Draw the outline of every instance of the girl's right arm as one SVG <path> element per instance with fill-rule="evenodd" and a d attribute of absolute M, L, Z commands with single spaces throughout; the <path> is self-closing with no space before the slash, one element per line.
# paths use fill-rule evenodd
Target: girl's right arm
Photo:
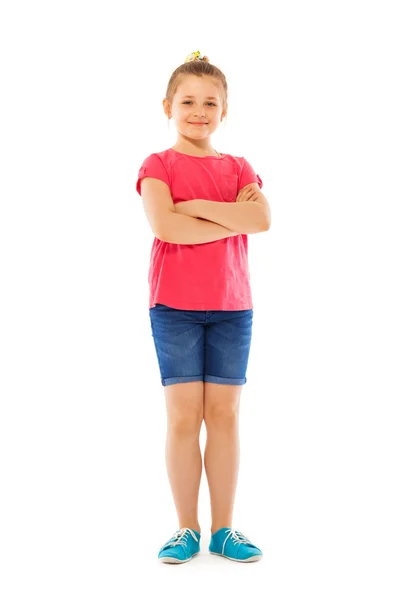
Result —
<path fill-rule="evenodd" d="M 206 220 L 186 215 L 178 214 L 176 211 L 169 187 L 165 182 L 155 178 L 147 176 L 141 179 L 141 194 L 145 213 L 151 228 L 155 236 L 162 241 L 179 244 L 198 244 L 210 242 L 238 235 L 239 234 L 219 224 Z"/>
<path fill-rule="evenodd" d="M 238 233 L 214 222 L 180 214 L 176 212 L 170 212 L 163 220 L 163 226 L 160 232 L 161 237 L 159 239 L 166 242 L 180 244 L 200 244 L 214 241 L 238 235 Z"/>

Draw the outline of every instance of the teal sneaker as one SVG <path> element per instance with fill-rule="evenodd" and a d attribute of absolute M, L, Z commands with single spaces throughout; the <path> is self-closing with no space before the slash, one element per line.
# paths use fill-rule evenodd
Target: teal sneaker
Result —
<path fill-rule="evenodd" d="M 158 557 L 159 560 L 166 563 L 182 563 L 190 560 L 200 552 L 200 540 L 201 534 L 198 532 L 189 528 L 182 528 L 176 532 L 171 539 L 166 542 L 159 552 Z"/>
<path fill-rule="evenodd" d="M 242 533 L 237 530 L 230 528 L 221 528 L 212 535 L 211 538 L 209 548 L 210 553 L 221 556 L 228 559 L 241 562 L 251 562 L 260 560 L 263 556 L 262 551 L 248 540 Z"/>

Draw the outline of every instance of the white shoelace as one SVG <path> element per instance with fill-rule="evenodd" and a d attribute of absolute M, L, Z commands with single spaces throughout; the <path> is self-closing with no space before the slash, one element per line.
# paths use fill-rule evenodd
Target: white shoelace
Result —
<path fill-rule="evenodd" d="M 232 528 L 233 529 L 226 529 L 225 533 L 228 533 L 224 541 L 222 549 L 222 555 L 224 552 L 225 545 L 230 536 L 232 539 L 234 544 L 246 544 L 253 545 L 247 537 L 245 536 L 239 531 Z"/>
<path fill-rule="evenodd" d="M 178 545 L 187 545 L 187 541 L 186 536 L 187 536 L 189 532 L 197 543 L 198 540 L 196 536 L 193 531 L 189 528 L 182 528 L 173 535 L 173 536 L 162 548 L 169 545 L 175 546 Z"/>

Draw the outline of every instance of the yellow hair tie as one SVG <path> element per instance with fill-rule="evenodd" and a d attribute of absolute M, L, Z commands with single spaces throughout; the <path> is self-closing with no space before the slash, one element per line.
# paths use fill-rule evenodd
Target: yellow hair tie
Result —
<path fill-rule="evenodd" d="M 200 51 L 197 51 L 190 53 L 186 58 L 184 63 L 198 60 L 201 60 L 205 62 L 209 62 L 209 58 L 207 56 L 203 55 L 201 55 Z"/>

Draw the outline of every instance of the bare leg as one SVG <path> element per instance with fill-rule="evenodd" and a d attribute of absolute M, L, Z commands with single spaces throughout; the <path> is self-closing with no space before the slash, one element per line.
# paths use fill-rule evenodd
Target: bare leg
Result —
<path fill-rule="evenodd" d="M 232 521 L 240 458 L 239 425 L 239 405 L 241 386 L 228 386 L 216 384 L 212 384 L 206 383 L 204 414 L 207 431 L 207 439 L 204 457 L 204 461 L 210 493 L 212 521 L 211 533 L 215 533 L 221 527 L 232 527 Z"/>
<path fill-rule="evenodd" d="M 204 385 L 202 381 L 177 384 L 165 387 L 165 392 L 168 420 L 166 442 L 166 467 L 179 522 L 179 529 L 187 527 L 201 532 L 198 516 L 198 499 L 202 469 L 202 461 L 199 438 L 203 417 L 203 395 Z"/>

